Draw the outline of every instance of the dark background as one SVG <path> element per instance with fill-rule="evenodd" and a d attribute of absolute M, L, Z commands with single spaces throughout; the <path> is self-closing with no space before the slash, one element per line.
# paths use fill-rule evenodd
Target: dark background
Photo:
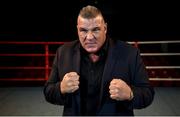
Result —
<path fill-rule="evenodd" d="M 105 17 L 108 24 L 108 33 L 112 38 L 117 39 L 128 41 L 132 41 L 137 40 L 141 41 L 152 40 L 179 40 L 180 34 L 179 29 L 180 25 L 180 21 L 179 14 L 180 8 L 176 2 L 152 2 L 154 1 L 144 2 L 127 2 L 127 3 L 116 0 L 77 0 L 41 1 L 30 1 L 27 0 L 23 1 L 12 1 L 0 2 L 0 41 L 68 41 L 77 39 L 76 26 L 76 19 L 79 12 L 80 8 L 88 4 L 94 5 L 101 9 Z"/>

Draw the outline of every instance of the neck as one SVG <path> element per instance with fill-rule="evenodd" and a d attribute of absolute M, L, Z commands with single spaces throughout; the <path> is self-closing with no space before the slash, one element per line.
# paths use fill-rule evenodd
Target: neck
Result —
<path fill-rule="evenodd" d="M 98 61 L 100 57 L 98 55 L 94 54 L 90 54 L 89 57 L 93 63 L 97 62 Z"/>

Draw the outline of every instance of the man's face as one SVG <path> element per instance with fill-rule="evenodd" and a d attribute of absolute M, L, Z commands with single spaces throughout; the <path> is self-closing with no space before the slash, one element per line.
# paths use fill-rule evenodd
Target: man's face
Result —
<path fill-rule="evenodd" d="M 106 39 L 107 26 L 102 17 L 100 16 L 95 17 L 97 18 L 87 19 L 83 18 L 79 16 L 78 18 L 77 27 L 79 39 L 82 46 L 86 51 L 90 53 L 94 53 L 98 51 L 102 46 L 104 43 Z"/>

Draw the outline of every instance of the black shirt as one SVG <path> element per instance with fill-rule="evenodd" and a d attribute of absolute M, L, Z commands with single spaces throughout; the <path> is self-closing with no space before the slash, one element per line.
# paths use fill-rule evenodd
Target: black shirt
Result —
<path fill-rule="evenodd" d="M 108 42 L 106 41 L 104 45 L 97 54 L 100 57 L 98 61 L 94 63 L 90 60 L 89 55 L 81 46 L 81 58 L 80 81 L 80 85 L 81 103 L 81 111 L 82 115 L 95 115 L 96 113 L 99 102 L 99 97 L 101 85 L 101 83 L 104 67 L 106 59 L 107 48 L 108 46 Z"/>

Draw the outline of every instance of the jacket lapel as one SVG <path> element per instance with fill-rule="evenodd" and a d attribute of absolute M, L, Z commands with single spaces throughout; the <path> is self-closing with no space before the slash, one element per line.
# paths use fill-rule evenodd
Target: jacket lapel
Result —
<path fill-rule="evenodd" d="M 73 70 L 79 74 L 80 74 L 80 55 L 79 44 L 77 44 L 74 50 L 73 54 L 73 58 L 70 59 L 73 59 L 73 65 L 72 63 Z"/>
<path fill-rule="evenodd" d="M 107 88 L 108 86 L 109 88 L 109 84 L 112 79 L 112 75 L 114 66 L 117 58 L 116 49 L 113 41 L 110 39 L 109 44 L 109 46 L 107 58 L 103 73 L 100 92 L 100 97 L 99 102 L 101 103 L 97 106 L 99 106 L 98 108 L 100 109 L 103 104 L 103 102 L 105 101 L 105 97 L 104 99 L 103 96 L 104 94 L 109 96 L 109 90 L 107 91 L 106 92 Z"/>
<path fill-rule="evenodd" d="M 73 59 L 72 57 L 73 61 L 73 64 L 72 65 L 73 71 L 78 73 L 80 76 L 80 51 L 79 46 L 81 45 L 77 44 L 74 50 L 73 55 Z M 73 108 L 77 111 L 74 113 L 79 114 L 80 114 L 80 104 L 81 106 L 80 102 L 81 104 L 80 99 L 80 90 L 79 89 L 74 93 L 73 94 L 73 99 L 71 99 L 75 101 L 71 101 L 74 103 L 72 104 Z"/>

